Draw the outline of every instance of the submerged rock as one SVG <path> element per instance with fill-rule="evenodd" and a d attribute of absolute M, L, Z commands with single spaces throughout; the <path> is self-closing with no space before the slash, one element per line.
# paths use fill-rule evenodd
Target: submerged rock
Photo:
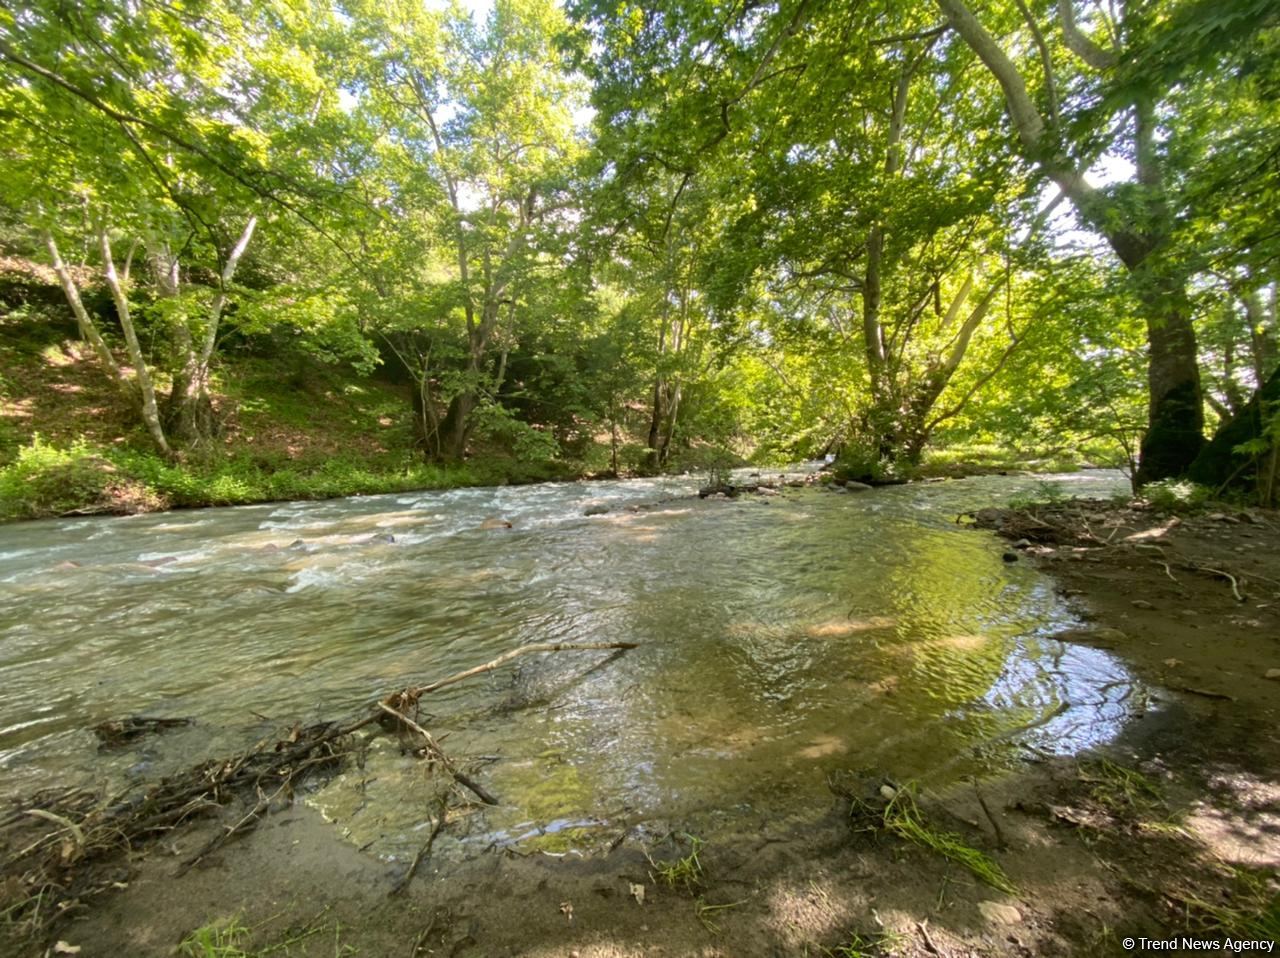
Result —
<path fill-rule="evenodd" d="M 584 511 L 583 515 L 588 517 L 606 514 L 610 512 L 610 507 L 602 504 L 596 504 L 588 506 Z"/>
<path fill-rule="evenodd" d="M 514 528 L 511 522 L 502 518 L 496 517 L 488 517 L 479 526 L 480 530 L 507 529 Z"/>

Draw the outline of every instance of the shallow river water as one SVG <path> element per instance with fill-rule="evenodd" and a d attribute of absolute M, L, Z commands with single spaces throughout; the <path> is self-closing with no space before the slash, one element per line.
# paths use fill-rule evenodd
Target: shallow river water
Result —
<path fill-rule="evenodd" d="M 829 772 L 870 768 L 936 785 L 1015 763 L 1028 747 L 1066 753 L 1109 740 L 1146 699 L 1119 659 L 1052 637 L 1075 623 L 1047 579 L 1022 562 L 1004 563 L 995 537 L 957 526 L 955 515 L 1032 492 L 1036 479 L 985 477 L 840 494 L 814 488 L 728 502 L 697 500 L 695 479 L 579 483 L 380 496 L 151 515 L 11 524 L 0 529 L 0 794 L 77 782 L 116 788 L 241 748 L 294 723 L 354 716 L 383 693 L 476 665 L 520 644 L 541 641 L 631 641 L 640 647 L 623 654 L 577 652 L 535 657 L 428 697 L 423 718 L 455 757 L 481 761 L 478 775 L 503 801 L 450 839 L 454 851 L 510 842 L 551 851 L 591 847 L 637 825 L 712 823 L 720 816 L 776 817 L 780 810 L 824 802 Z M 397 857 L 420 844 L 433 807 L 425 768 L 384 736 L 364 763 L 306 796 L 357 844 Z M 197 724 L 102 753 L 88 727 L 100 721 L 136 714 L 193 717 Z M 1092 472 L 1054 478 L 1066 492 L 1104 496 L 1126 487 L 1118 473 Z M 514 528 L 480 529 L 485 518 L 501 516 Z M 586 518 L 584 509 L 601 503 L 611 511 Z"/>

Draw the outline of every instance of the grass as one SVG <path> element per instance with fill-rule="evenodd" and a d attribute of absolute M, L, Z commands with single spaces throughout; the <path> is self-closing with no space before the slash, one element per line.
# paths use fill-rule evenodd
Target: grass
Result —
<path fill-rule="evenodd" d="M 308 954 L 321 954 L 316 949 L 323 937 L 332 936 L 332 958 L 345 958 L 358 952 L 354 946 L 342 941 L 342 926 L 338 921 L 328 922 L 321 921 L 329 909 L 325 908 L 316 916 L 303 924 L 287 929 L 272 941 L 251 950 L 250 945 L 255 929 L 243 925 L 237 917 L 209 923 L 194 930 L 180 943 L 178 953 L 185 958 L 285 958 L 297 952 L 304 942 L 312 942 L 307 949 Z M 326 946 L 323 953 L 330 953 Z"/>
<path fill-rule="evenodd" d="M 1158 784 L 1138 771 L 1121 766 L 1107 759 L 1103 758 L 1085 766 L 1085 779 L 1090 785 L 1090 794 L 1093 799 L 1114 812 L 1140 813 L 1149 811 L 1163 802 L 1163 794 Z"/>
<path fill-rule="evenodd" d="M 901 933 L 890 931 L 884 931 L 870 934 L 854 933 L 849 941 L 825 952 L 829 958 L 880 958 L 896 954 L 905 942 L 905 937 Z"/>
<path fill-rule="evenodd" d="M 716 918 L 717 913 L 738 907 L 745 903 L 745 900 L 730 903 L 716 904 L 707 903 L 704 898 L 699 897 L 696 903 L 696 908 L 695 912 L 698 919 L 707 931 L 714 935 L 719 935 L 722 930 Z"/>
<path fill-rule="evenodd" d="M 649 862 L 653 869 L 651 877 L 655 882 L 659 880 L 670 888 L 691 891 L 700 885 L 704 872 L 699 856 L 699 851 L 705 844 L 704 840 L 686 833 L 681 836 L 689 845 L 690 851 L 686 856 L 662 862 L 656 862 L 649 856 Z"/>
<path fill-rule="evenodd" d="M 0 467 L 0 519 L 37 518 L 70 514 L 131 513 L 176 508 L 243 504 L 281 500 L 320 499 L 356 495 L 495 484 L 514 480 L 502 461 L 492 460 L 445 466 L 422 463 L 382 463 L 345 456 L 310 461 L 286 462 L 273 466 L 248 453 L 174 464 L 148 451 L 122 446 L 95 446 L 81 439 L 64 446 L 47 443 L 38 435 L 7 465 Z"/>
<path fill-rule="evenodd" d="M 938 854 L 946 859 L 964 867 L 989 886 L 1010 895 L 1019 893 L 1017 887 L 998 864 L 982 851 L 967 844 L 957 835 L 937 829 L 927 822 L 915 799 L 913 788 L 909 785 L 896 790 L 893 796 L 881 807 L 877 802 L 856 798 L 851 799 L 851 817 L 861 823 L 864 830 L 883 831 Z"/>
<path fill-rule="evenodd" d="M 1168 897 L 1177 901 L 1183 907 L 1187 929 L 1220 932 L 1237 939 L 1254 940 L 1280 940 L 1280 888 L 1273 873 L 1235 867 L 1230 870 L 1230 883 L 1210 898 L 1208 892 L 1165 892 Z"/>
<path fill-rule="evenodd" d="M 188 958 L 249 958 L 249 954 L 239 946 L 250 935 L 250 931 L 235 918 L 223 923 L 212 923 L 196 929 L 182 941 L 179 947 L 180 953 Z"/>

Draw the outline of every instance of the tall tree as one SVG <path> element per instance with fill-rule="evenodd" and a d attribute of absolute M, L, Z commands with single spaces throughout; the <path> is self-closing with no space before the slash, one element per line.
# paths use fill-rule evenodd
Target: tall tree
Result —
<path fill-rule="evenodd" d="M 1193 1 L 1175 7 L 1137 0 L 1106 9 L 1092 7 L 1086 20 L 1074 0 L 1057 0 L 1058 30 L 1047 30 L 1042 13 L 1019 1 L 1016 10 L 1005 10 L 1004 28 L 1023 28 L 1030 37 L 1022 63 L 1017 63 L 963 0 L 935 0 L 947 21 L 999 82 L 1010 119 L 1023 152 L 1070 199 L 1083 221 L 1102 235 L 1133 276 L 1142 301 L 1148 344 L 1149 424 L 1143 440 L 1140 483 L 1183 474 L 1202 447 L 1204 421 L 1196 340 L 1188 291 L 1190 270 L 1173 241 L 1179 209 L 1168 164 L 1170 127 L 1163 114 L 1171 90 L 1186 77 L 1188 63 L 1159 56 L 1173 33 L 1182 32 L 1192 52 L 1224 44 L 1257 26 L 1249 18 L 1269 11 L 1272 5 L 1258 0 L 1252 12 Z M 1121 186 L 1102 190 L 1091 183 L 1084 170 L 1107 151 L 1125 154 L 1133 163 L 1133 180 Z M 1033 94 L 1031 78 L 1038 78 L 1039 102 Z M 1115 135 L 1098 135 L 1099 128 L 1115 129 Z"/>
<path fill-rule="evenodd" d="M 539 237 L 566 215 L 565 179 L 574 157 L 575 81 L 564 65 L 557 41 L 564 28 L 563 14 L 552 0 L 499 0 L 482 25 L 455 8 L 437 13 L 409 0 L 390 3 L 352 4 L 349 9 L 365 54 L 356 79 L 362 106 L 378 129 L 384 153 L 404 175 L 384 201 L 420 211 L 410 228 L 430 231 L 403 238 L 420 244 L 430 258 L 427 301 L 437 316 L 401 317 L 402 346 L 397 347 L 419 385 L 423 440 L 430 455 L 456 459 L 464 456 L 479 406 L 494 397 L 505 375 L 504 330 L 511 330 L 531 274 L 548 266 Z M 428 328 L 444 333 L 439 311 L 460 313 L 462 341 L 445 343 L 445 370 L 428 368 L 442 350 L 431 348 Z"/>

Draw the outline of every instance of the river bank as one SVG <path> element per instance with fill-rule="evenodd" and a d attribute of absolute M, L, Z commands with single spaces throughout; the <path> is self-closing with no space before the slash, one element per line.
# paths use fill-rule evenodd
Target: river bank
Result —
<path fill-rule="evenodd" d="M 1002 548 L 984 531 L 940 530 L 907 552 L 914 564 L 960 550 L 902 596 L 916 607 L 930 603 L 924 584 L 977 566 L 980 578 L 956 583 L 962 594 L 1003 568 L 1020 591 L 1039 587 L 1021 567 L 1041 562 L 1076 610 L 1068 645 L 1048 649 L 1040 669 L 1070 671 L 1075 648 L 1106 649 L 1128 663 L 1139 681 L 1093 672 L 1088 688 L 1069 686 L 1068 704 L 1102 698 L 1117 681 L 1125 720 L 1117 735 L 1112 711 L 1041 707 L 987 729 L 958 751 L 978 776 L 924 776 L 917 799 L 931 833 L 948 833 L 997 864 L 1013 889 L 1000 892 L 953 859 L 850 816 L 850 789 L 823 787 L 822 777 L 843 769 L 872 788 L 905 786 L 910 744 L 886 731 L 887 751 L 843 734 L 793 734 L 743 767 L 716 763 L 680 782 L 696 800 L 674 804 L 668 818 L 627 812 L 626 801 L 597 807 L 599 821 L 570 839 L 440 845 L 397 896 L 409 859 L 359 850 L 398 826 L 388 809 L 358 828 L 348 807 L 319 795 L 299 802 L 179 876 L 176 865 L 243 812 L 197 822 L 122 860 L 116 887 L 58 924 L 55 935 L 85 955 L 167 955 L 198 927 L 234 921 L 246 931 L 226 936 L 251 955 L 293 939 L 289 953 L 388 955 L 929 955 L 1122 954 L 1124 936 L 1164 937 L 1201 930 L 1243 934 L 1268 919 L 1268 872 L 1280 864 L 1274 809 L 1280 762 L 1275 736 L 1275 681 L 1264 677 L 1276 646 L 1272 595 L 1261 578 L 1278 559 L 1275 516 L 1262 512 L 1236 522 L 1205 515 L 1168 526 L 1161 565 L 1117 543 L 1167 522 L 1145 511 L 1100 505 L 978 512 L 1010 537 Z M 541 555 L 561 555 L 552 536 L 573 534 L 573 549 L 603 536 L 626 571 L 625 544 L 638 539 L 650 563 L 663 553 L 654 544 L 679 529 L 688 543 L 719 534 L 727 549 L 750 529 L 802 529 L 820 515 L 842 539 L 882 511 L 956 495 L 944 488 L 900 488 L 847 495 L 803 488 L 760 499 L 679 503 L 654 513 L 629 513 L 616 499 L 609 515 L 564 520 L 563 532 L 529 531 Z M 787 631 L 785 641 L 812 654 L 822 648 L 858 663 L 842 692 L 864 724 L 881 712 L 898 725 L 919 668 L 943 648 L 953 669 L 981 654 L 974 639 L 911 642 L 913 670 L 875 668 L 848 639 L 896 642 L 886 625 L 854 610 Z M 652 723 L 675 768 L 702 768 L 708 747 L 726 756 L 750 748 L 742 733 L 752 705 L 729 726 L 716 719 L 715 702 L 733 673 L 721 645 L 719 671 L 687 664 L 699 696 L 670 724 L 659 721 L 670 703 L 625 708 L 628 724 Z M 538 723 L 592 703 L 591 725 L 611 729 L 601 698 L 628 704 L 635 668 L 680 648 L 638 650 L 593 672 L 594 691 L 584 697 L 571 684 L 548 699 L 520 683 L 479 690 L 495 722 Z M 530 769 L 549 786 L 543 824 L 575 794 L 566 772 L 583 760 L 554 758 Z M 445 702 L 435 721 L 462 756 L 479 751 L 468 725 L 448 717 L 458 704 Z M 505 797 L 515 798 L 517 753 L 481 772 Z M 363 779 L 369 804 L 395 772 L 374 750 Z M 937 764 L 958 711 L 924 726 Z M 519 535 L 541 507 L 510 532 L 451 534 L 450 553 L 480 545 L 479 535 Z M 1232 575 L 1247 602 L 1237 602 L 1227 578 L 1180 569 L 1181 557 Z M 766 538 L 755 550 L 793 565 L 805 556 Z M 715 581 L 744 557 L 699 555 Z M 1026 535 L 1027 516 L 1058 531 L 1053 545 Z M 760 627 L 733 626 L 763 664 Z M 694 850 L 685 835 L 699 836 L 698 871 L 677 868 Z M 253 508 L 239 512 L 244 529 L 263 525 Z M 1055 740 L 1089 742 L 1097 746 L 1055 751 Z M 609 732 L 612 750 L 632 751 L 634 744 Z M 990 500 L 981 479 L 964 501 Z M 768 802 L 750 788 L 751 777 L 767 781 Z M 1005 670 L 1026 668 L 1026 660 L 1001 656 Z M 1019 756 L 990 763 L 974 759 L 979 753 Z M 280 695 L 260 677 L 255 695 Z M 674 608 L 662 631 L 688 617 Z M 466 835 L 465 817 L 446 830 Z M 766 722 L 785 726 L 787 709 Z"/>

